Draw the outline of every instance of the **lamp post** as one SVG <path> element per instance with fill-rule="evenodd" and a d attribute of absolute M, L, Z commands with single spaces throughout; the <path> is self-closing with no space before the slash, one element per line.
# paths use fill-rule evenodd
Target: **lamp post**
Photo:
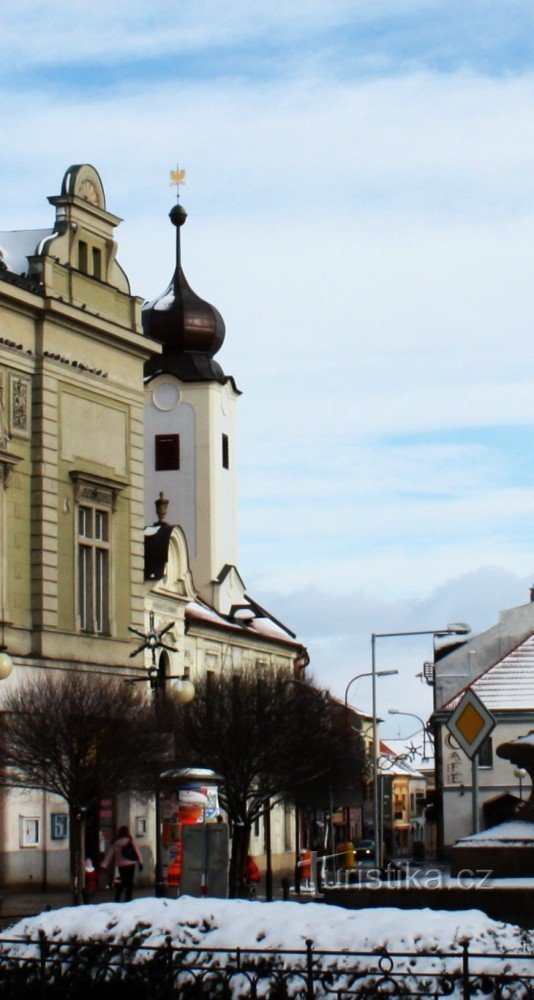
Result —
<path fill-rule="evenodd" d="M 176 624 L 172 622 L 159 631 L 156 630 L 154 612 L 150 611 L 149 616 L 149 629 L 147 633 L 143 633 L 133 628 L 128 629 L 143 640 L 140 646 L 130 654 L 131 658 L 146 650 L 150 650 L 151 656 L 149 665 L 145 667 L 148 676 L 139 678 L 140 681 L 148 681 L 153 694 L 155 712 L 157 723 L 160 718 L 160 690 L 165 697 L 165 685 L 167 679 L 176 679 L 182 682 L 176 693 L 177 699 L 183 704 L 187 704 L 195 698 L 195 689 L 193 683 L 183 675 L 172 675 L 166 676 L 160 669 L 156 661 L 156 652 L 159 648 L 169 652 L 176 652 L 175 648 L 162 641 L 164 635 Z M 165 885 L 163 881 L 162 847 L 161 836 L 161 797 L 159 773 L 155 791 L 156 860 L 155 865 L 155 897 L 161 897 L 165 895 Z"/>
<path fill-rule="evenodd" d="M 431 734 L 422 718 L 415 714 L 414 713 L 406 712 L 396 709 L 389 709 L 387 714 L 394 715 L 398 715 L 415 718 L 421 725 L 423 734 L 423 759 L 426 759 L 426 747 L 425 738 L 427 736 L 432 746 L 433 742 L 433 739 Z"/>
<path fill-rule="evenodd" d="M 377 676 L 376 663 L 376 640 L 380 638 L 412 637 L 422 635 L 431 635 L 437 637 L 454 634 L 466 634 L 471 628 L 463 623 L 455 623 L 443 629 L 421 630 L 413 630 L 379 633 L 372 633 L 371 638 L 372 672 L 372 704 L 373 726 L 373 776 L 375 851 L 374 863 L 376 868 L 380 869 L 382 865 L 382 833 L 380 827 L 379 792 L 379 777 L 377 735 L 377 714 L 376 681 Z"/>
<path fill-rule="evenodd" d="M 365 677 L 372 676 L 372 672 L 367 672 L 354 676 L 348 683 L 345 691 L 345 695 L 344 700 L 345 710 L 349 709 L 348 708 L 348 696 L 349 690 L 353 683 L 361 678 Z M 376 676 L 378 677 L 398 674 L 398 669 L 389 669 L 387 670 L 377 671 Z"/>
<path fill-rule="evenodd" d="M 13 668 L 13 662 L 9 654 L 5 650 L 5 646 L 4 648 L 0 647 L 0 680 L 6 679 L 12 672 Z"/>
<path fill-rule="evenodd" d="M 516 767 L 514 770 L 514 776 L 518 779 L 519 785 L 519 795 L 521 802 L 523 801 L 522 790 L 522 783 L 524 778 L 527 777 L 527 772 L 524 768 L 520 767 Z"/>
<path fill-rule="evenodd" d="M 378 677 L 398 674 L 398 670 L 394 669 L 387 670 L 372 672 L 365 672 L 355 676 L 349 680 L 345 690 L 344 704 L 345 710 L 345 723 L 347 739 L 348 741 L 348 696 L 351 685 L 361 678 L 373 676 L 373 688 L 374 686 L 374 677 Z M 376 738 L 376 728 L 374 724 L 376 712 L 375 711 L 375 697 L 373 693 L 373 741 L 375 744 Z M 364 816 L 362 803 L 362 813 L 361 817 L 362 829 L 362 835 L 363 837 Z M 347 828 L 347 839 L 349 839 L 349 823 L 347 818 L 346 824 Z M 375 826 L 375 845 L 376 843 L 376 824 Z"/>

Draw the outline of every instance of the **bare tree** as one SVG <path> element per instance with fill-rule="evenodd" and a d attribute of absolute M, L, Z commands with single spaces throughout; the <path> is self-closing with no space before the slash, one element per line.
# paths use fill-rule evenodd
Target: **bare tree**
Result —
<path fill-rule="evenodd" d="M 232 826 L 232 852 L 230 866 L 230 893 L 239 896 L 252 827 L 258 818 L 284 798 L 303 804 L 323 790 L 339 784 L 340 774 L 360 775 L 362 771 L 363 747 L 361 738 L 351 730 L 352 736 L 348 739 L 339 705 L 311 683 L 302 683 L 289 677 L 286 670 L 264 670 L 248 668 L 235 673 L 210 674 L 196 685 L 196 701 L 189 707 L 176 709 L 176 742 L 183 762 L 212 768 L 222 775 L 221 800 Z M 330 801 L 326 790 L 323 803 Z"/>
<path fill-rule="evenodd" d="M 154 725 L 153 713 L 142 692 L 121 680 L 111 680 L 95 674 L 71 671 L 59 674 L 41 672 L 8 693 L 3 702 L 3 730 L 0 754 L 4 785 L 41 789 L 61 796 L 69 806 L 69 836 L 71 881 L 74 903 L 81 903 L 84 873 L 85 822 L 88 808 L 97 804 L 103 796 L 131 790 L 153 788 L 163 749 L 161 736 Z"/>

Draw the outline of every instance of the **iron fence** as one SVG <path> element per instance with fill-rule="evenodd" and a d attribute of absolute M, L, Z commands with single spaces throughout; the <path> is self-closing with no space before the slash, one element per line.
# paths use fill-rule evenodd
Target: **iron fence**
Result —
<path fill-rule="evenodd" d="M 5 1000 L 53 1000 L 83 1000 L 90 998 L 121 1000 L 201 1000 L 236 1000 L 240 998 L 279 1000 L 309 1000 L 321 997 L 342 1000 L 375 1000 L 392 997 L 432 998 L 516 1000 L 534 1000 L 534 956 L 526 938 L 523 953 L 479 953 L 470 950 L 470 941 L 464 940 L 457 950 L 447 952 L 409 951 L 342 952 L 315 949 L 309 939 L 301 951 L 240 948 L 231 949 L 175 946 L 170 935 L 153 945 L 139 943 L 144 931 L 141 925 L 130 942 L 61 940 L 39 931 L 37 937 L 0 938 L 0 999 Z"/>

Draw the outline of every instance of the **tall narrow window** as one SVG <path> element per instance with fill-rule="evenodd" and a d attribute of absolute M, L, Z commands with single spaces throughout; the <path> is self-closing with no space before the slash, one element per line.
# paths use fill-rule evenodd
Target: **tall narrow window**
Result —
<path fill-rule="evenodd" d="M 224 434 L 222 436 L 222 464 L 224 469 L 229 469 L 229 440 L 228 435 Z"/>
<path fill-rule="evenodd" d="M 81 631 L 95 633 L 109 633 L 109 565 L 110 551 L 109 528 L 109 511 L 81 504 L 78 508 L 78 609 Z"/>
<path fill-rule="evenodd" d="M 101 250 L 97 248 L 92 248 L 92 258 L 93 268 L 92 270 L 93 276 L 99 280 L 101 280 L 102 274 L 102 255 Z"/>
<path fill-rule="evenodd" d="M 290 803 L 284 801 L 284 851 L 289 851 L 293 848 L 292 831 L 292 823 L 293 811 Z"/>
<path fill-rule="evenodd" d="M 488 736 L 482 743 L 478 752 L 478 766 L 485 768 L 493 768 L 493 752 L 492 737 Z"/>
<path fill-rule="evenodd" d="M 88 269 L 88 246 L 86 242 L 80 240 L 78 246 L 78 266 L 80 271 L 87 273 Z"/>
<path fill-rule="evenodd" d="M 155 440 L 155 471 L 179 470 L 180 466 L 180 446 L 179 435 L 175 434 L 173 435 L 156 435 Z"/>

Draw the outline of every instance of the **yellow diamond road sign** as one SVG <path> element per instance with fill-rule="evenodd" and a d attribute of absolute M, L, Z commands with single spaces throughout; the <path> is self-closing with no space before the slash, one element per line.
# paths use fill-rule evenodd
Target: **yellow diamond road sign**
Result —
<path fill-rule="evenodd" d="M 461 699 L 454 712 L 446 724 L 448 728 L 468 757 L 473 758 L 486 738 L 496 725 L 495 719 L 479 698 L 472 690 L 468 690 Z"/>

